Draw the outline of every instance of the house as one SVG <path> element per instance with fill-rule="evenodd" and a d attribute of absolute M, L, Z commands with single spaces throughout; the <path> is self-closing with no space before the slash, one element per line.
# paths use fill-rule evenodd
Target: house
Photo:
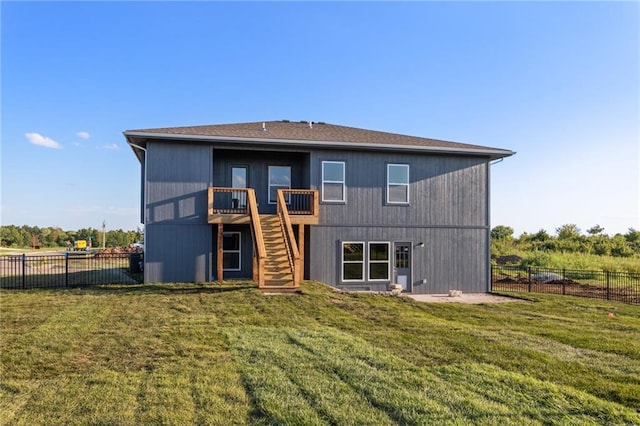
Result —
<path fill-rule="evenodd" d="M 390 284 L 401 284 L 404 291 L 415 293 L 444 293 L 452 289 L 468 292 L 487 292 L 490 287 L 489 208 L 490 162 L 512 155 L 513 151 L 315 122 L 276 121 L 132 130 L 123 133 L 141 164 L 141 220 L 145 227 L 144 281 L 149 282 L 207 282 L 216 280 L 250 278 L 262 288 L 294 289 L 302 278 L 316 280 L 340 288 L 358 290 L 386 290 Z"/>

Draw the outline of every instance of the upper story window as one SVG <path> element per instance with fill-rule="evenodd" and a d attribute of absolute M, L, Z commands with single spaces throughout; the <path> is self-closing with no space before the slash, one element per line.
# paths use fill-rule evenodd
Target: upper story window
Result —
<path fill-rule="evenodd" d="M 268 202 L 271 204 L 275 204 L 277 201 L 277 189 L 291 189 L 291 166 L 268 166 L 269 180 L 269 191 Z M 284 198 L 288 200 L 288 196 Z"/>
<path fill-rule="evenodd" d="M 345 163 L 336 161 L 322 161 L 322 201 L 335 202 L 345 202 Z"/>
<path fill-rule="evenodd" d="M 387 190 L 386 192 L 388 204 L 409 204 L 409 165 L 405 164 L 387 164 Z"/>

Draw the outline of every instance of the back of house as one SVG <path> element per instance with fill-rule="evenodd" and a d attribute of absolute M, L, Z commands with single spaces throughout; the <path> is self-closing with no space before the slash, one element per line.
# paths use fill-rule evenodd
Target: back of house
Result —
<path fill-rule="evenodd" d="M 265 288 L 295 287 L 301 278 L 316 280 L 342 289 L 382 291 L 397 283 L 410 293 L 444 293 L 453 289 L 469 292 L 486 292 L 490 289 L 489 214 L 489 182 L 491 161 L 515 154 L 508 150 L 402 135 L 316 122 L 277 121 L 136 130 L 123 132 L 141 164 L 141 220 L 145 226 L 145 282 L 205 282 L 224 279 L 252 279 Z"/>

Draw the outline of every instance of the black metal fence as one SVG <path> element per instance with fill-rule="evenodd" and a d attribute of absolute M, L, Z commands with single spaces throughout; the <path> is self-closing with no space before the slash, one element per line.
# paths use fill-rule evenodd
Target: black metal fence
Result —
<path fill-rule="evenodd" d="M 616 301 L 633 304 L 640 304 L 640 274 L 636 273 L 587 270 L 578 270 L 512 266 L 492 266 L 492 291 L 527 292 L 560 294 Z"/>
<path fill-rule="evenodd" d="M 129 284 L 142 282 L 143 253 L 112 253 L 88 252 L 69 252 L 64 254 L 44 255 L 23 255 L 0 256 L 0 288 L 11 289 L 54 288 L 62 288 L 101 284 Z"/>

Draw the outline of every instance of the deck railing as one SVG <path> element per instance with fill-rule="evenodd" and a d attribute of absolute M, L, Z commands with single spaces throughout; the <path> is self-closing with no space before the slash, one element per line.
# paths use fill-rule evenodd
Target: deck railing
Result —
<path fill-rule="evenodd" d="M 314 190 L 296 189 L 283 189 L 282 191 L 285 197 L 288 213 L 290 215 L 311 215 L 317 217 L 318 213 L 319 200 L 318 199 L 318 191 Z"/>
<path fill-rule="evenodd" d="M 301 280 L 301 259 L 290 219 L 287 205 L 284 194 L 291 190 L 283 190 L 281 189 L 277 191 L 277 212 L 282 229 L 290 267 L 294 281 L 294 287 L 298 287 Z"/>
<path fill-rule="evenodd" d="M 241 188 L 208 187 L 209 215 L 218 214 L 249 214 L 248 207 L 248 203 L 249 191 L 253 191 L 253 189 Z"/>

